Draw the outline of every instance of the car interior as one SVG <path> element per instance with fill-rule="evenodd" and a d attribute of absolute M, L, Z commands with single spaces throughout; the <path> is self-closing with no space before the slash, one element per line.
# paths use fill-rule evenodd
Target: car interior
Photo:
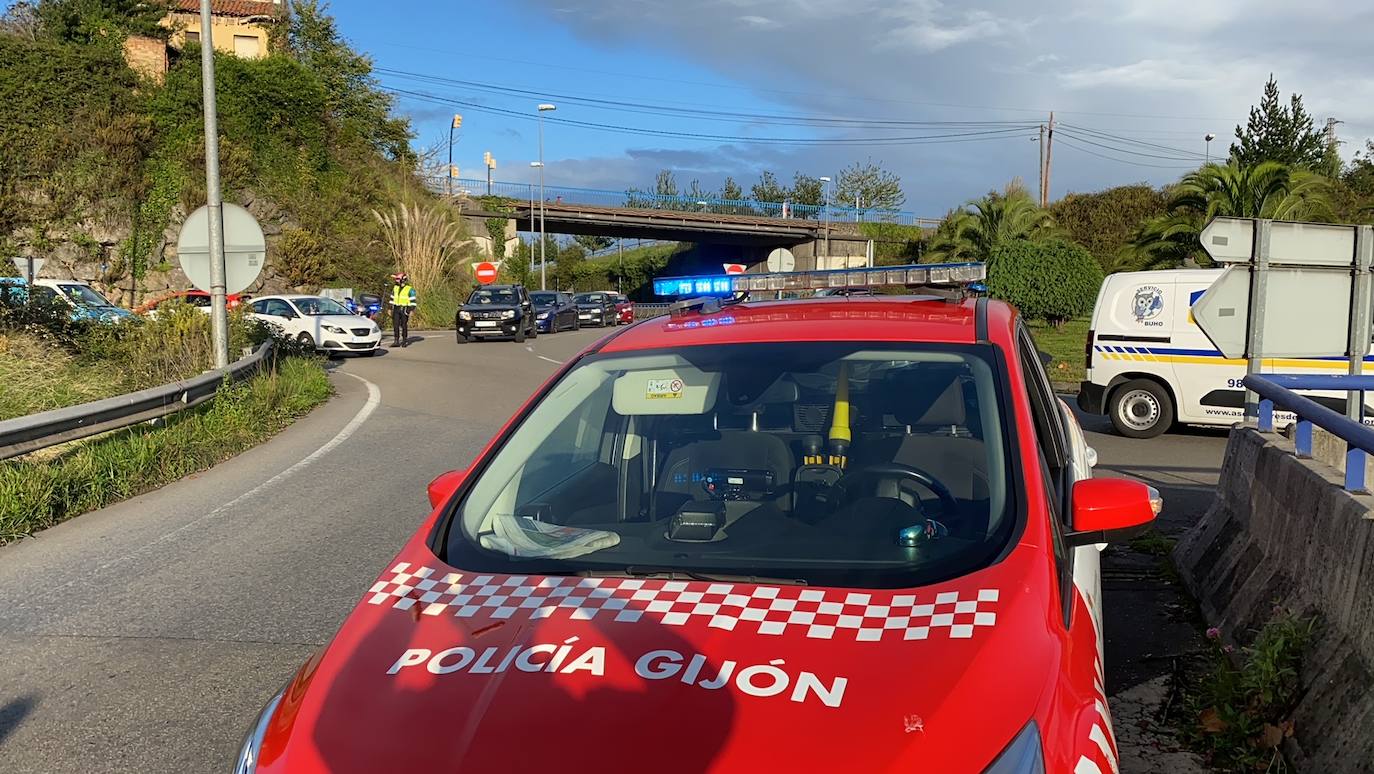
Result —
<path fill-rule="evenodd" d="M 587 562 L 728 568 L 842 563 L 848 567 L 909 565 L 919 552 L 922 561 L 995 542 L 1007 528 L 1005 457 L 993 373 L 981 356 L 953 350 L 914 352 L 863 351 L 853 345 L 815 344 L 819 357 L 805 357 L 797 345 L 741 345 L 691 348 L 695 363 L 677 355 L 596 361 L 574 371 L 529 416 L 477 482 L 462 508 L 464 529 L 479 545 L 514 556 L 580 557 Z M 508 539 L 514 528 L 539 532 L 543 547 L 517 550 Z M 586 552 L 572 546 L 593 533 L 610 539 L 581 542 Z M 755 349 L 729 357 L 724 351 L 739 347 Z"/>

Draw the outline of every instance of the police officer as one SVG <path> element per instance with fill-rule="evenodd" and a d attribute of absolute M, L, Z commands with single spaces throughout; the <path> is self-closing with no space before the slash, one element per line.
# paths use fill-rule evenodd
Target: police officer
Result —
<path fill-rule="evenodd" d="M 403 272 L 393 275 L 394 282 L 391 299 L 394 339 L 393 347 L 408 347 L 409 319 L 416 305 L 416 290 L 409 284 L 407 275 Z"/>

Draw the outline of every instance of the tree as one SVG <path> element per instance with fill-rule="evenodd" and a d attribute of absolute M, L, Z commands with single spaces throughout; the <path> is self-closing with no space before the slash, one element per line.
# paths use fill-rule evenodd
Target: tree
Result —
<path fill-rule="evenodd" d="M 688 199 L 687 205 L 694 205 L 695 202 L 710 199 L 712 195 L 703 189 L 698 179 L 692 179 L 684 196 Z"/>
<path fill-rule="evenodd" d="M 798 171 L 794 175 L 793 185 L 788 192 L 787 198 L 794 204 L 816 206 L 824 205 L 824 184 L 817 178 Z"/>
<path fill-rule="evenodd" d="M 1244 166 L 1233 159 L 1225 164 L 1210 164 L 1188 174 L 1173 188 L 1167 213 L 1144 223 L 1133 240 L 1141 268 L 1176 266 L 1191 259 L 1210 266 L 1201 248 L 1200 231 L 1213 217 L 1226 216 L 1291 220 L 1324 220 L 1332 218 L 1331 183 L 1320 175 L 1272 161 Z"/>
<path fill-rule="evenodd" d="M 905 203 L 905 197 L 902 191 L 899 176 L 876 165 L 870 159 L 865 163 L 856 162 L 851 166 L 841 171 L 836 177 L 835 198 L 840 206 L 852 206 L 857 200 L 859 208 L 898 209 Z"/>
<path fill-rule="evenodd" d="M 1322 132 L 1314 129 L 1312 118 L 1305 110 L 1301 95 L 1293 93 L 1287 108 L 1280 103 L 1278 86 L 1271 73 L 1260 104 L 1251 108 L 1247 125 L 1243 130 L 1238 124 L 1234 132 L 1238 141 L 1230 146 L 1230 155 L 1243 166 L 1252 166 L 1264 161 L 1272 161 L 1291 166 L 1313 169 L 1321 163 L 1325 148 Z"/>
<path fill-rule="evenodd" d="M 35 12 L 40 21 L 43 34 L 63 42 L 83 44 L 99 44 L 110 40 L 113 32 L 116 41 L 126 35 L 141 35 L 166 39 L 171 31 L 159 24 L 166 15 L 169 3 L 165 0 L 39 0 Z M 21 14 L 26 13 L 17 7 L 12 12 Z"/>
<path fill-rule="evenodd" d="M 581 246 L 586 253 L 595 253 L 608 247 L 614 243 L 613 239 L 609 237 L 596 235 L 575 235 L 574 242 Z"/>
<path fill-rule="evenodd" d="M 975 260 L 992 261 L 995 248 L 1004 242 L 1015 240 L 1037 241 L 1057 234 L 1054 222 L 1048 211 L 1039 207 L 1019 180 L 1014 180 L 1001 192 L 992 192 L 949 214 L 936 232 L 926 259 L 935 261 Z"/>
<path fill-rule="evenodd" d="M 1089 194 L 1071 193 L 1051 205 L 1049 212 L 1066 237 L 1082 245 L 1100 261 L 1105 269 L 1115 264 L 1117 255 L 1123 246 L 1129 245 L 1141 223 L 1167 213 L 1168 196 L 1163 192 L 1143 183 L 1134 185 L 1120 186 Z"/>
<path fill-rule="evenodd" d="M 1035 242 L 1023 239 L 1006 240 L 995 247 L 990 257 L 987 283 L 990 295 L 1015 305 L 1027 318 L 1042 319 L 1058 328 L 1066 321 L 1090 312 L 1103 278 L 1102 272 L 1095 258 L 1081 246 L 1059 237 Z"/>
<path fill-rule="evenodd" d="M 751 188 L 751 197 L 756 201 L 762 203 L 781 203 L 787 199 L 788 193 L 778 182 L 774 174 L 770 171 L 765 170 L 760 176 L 759 180 Z"/>
<path fill-rule="evenodd" d="M 586 252 L 581 245 L 574 242 L 561 248 L 557 254 L 557 263 L 551 277 L 554 282 L 554 287 L 567 290 L 575 290 L 578 279 L 583 265 L 586 261 Z"/>
<path fill-rule="evenodd" d="M 325 87 L 328 112 L 338 132 L 357 135 L 392 159 L 414 163 L 415 155 L 409 144 L 413 136 L 408 119 L 390 116 L 395 97 L 383 90 L 372 72 L 372 62 L 368 57 L 352 50 L 339 34 L 334 19 L 326 13 L 317 0 L 299 0 L 293 3 L 287 35 L 287 47 L 292 56 L 314 73 Z"/>
<path fill-rule="evenodd" d="M 670 169 L 663 169 L 658 172 L 656 177 L 654 193 L 658 196 L 667 197 L 677 196 L 679 194 L 674 174 Z"/>
<path fill-rule="evenodd" d="M 739 184 L 731 177 L 727 176 L 722 186 L 720 194 L 721 199 L 729 201 L 740 201 L 744 199 L 744 194 Z"/>
<path fill-rule="evenodd" d="M 0 18 L 0 34 L 13 35 L 31 41 L 36 40 L 43 30 L 43 23 L 35 5 L 30 2 L 15 2 Z"/>
<path fill-rule="evenodd" d="M 1343 181 L 1357 194 L 1363 197 L 1374 198 L 1374 140 L 1367 140 L 1363 153 L 1357 151 L 1353 160 L 1342 176 Z"/>

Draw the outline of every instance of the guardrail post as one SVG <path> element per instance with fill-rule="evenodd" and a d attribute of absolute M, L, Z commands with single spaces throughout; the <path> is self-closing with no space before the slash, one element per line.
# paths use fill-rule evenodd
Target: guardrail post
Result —
<path fill-rule="evenodd" d="M 1363 450 L 1351 444 L 1347 444 L 1347 448 L 1345 464 L 1345 490 L 1353 492 L 1368 493 L 1365 478 L 1366 456 Z"/>
<path fill-rule="evenodd" d="M 1307 420 L 1299 419 L 1296 424 L 1294 437 L 1297 456 L 1304 458 L 1310 458 L 1312 455 L 1312 443 L 1313 437 L 1312 422 Z"/>
<path fill-rule="evenodd" d="M 1259 406 L 1258 429 L 1262 432 L 1273 432 L 1274 428 L 1273 417 L 1273 411 L 1274 405 L 1272 400 L 1268 399 L 1260 399 Z"/>

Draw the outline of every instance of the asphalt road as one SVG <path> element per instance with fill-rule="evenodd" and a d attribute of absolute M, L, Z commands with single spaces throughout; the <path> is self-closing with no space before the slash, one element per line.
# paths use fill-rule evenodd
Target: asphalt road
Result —
<path fill-rule="evenodd" d="M 273 440 L 207 472 L 129 501 L 77 518 L 0 552 L 0 772 L 211 771 L 227 769 L 248 722 L 307 656 L 331 637 L 340 621 L 428 511 L 424 487 L 438 473 L 466 465 L 510 414 L 558 365 L 603 333 L 586 329 L 520 344 L 488 342 L 459 346 L 440 333 L 378 358 L 346 360 L 334 369 L 339 396 Z M 1160 487 L 1167 499 L 1165 531 L 1179 530 L 1206 509 L 1226 438 L 1222 432 L 1191 431 L 1146 442 L 1112 436 L 1100 418 L 1082 417 L 1104 474 L 1137 476 Z M 1179 646 L 1193 630 L 1163 580 L 1133 570 L 1120 582 L 1112 579 L 1116 562 L 1140 561 L 1128 555 L 1108 557 L 1106 588 L 1109 682 L 1119 687 L 1160 668 L 1150 654 Z"/>

